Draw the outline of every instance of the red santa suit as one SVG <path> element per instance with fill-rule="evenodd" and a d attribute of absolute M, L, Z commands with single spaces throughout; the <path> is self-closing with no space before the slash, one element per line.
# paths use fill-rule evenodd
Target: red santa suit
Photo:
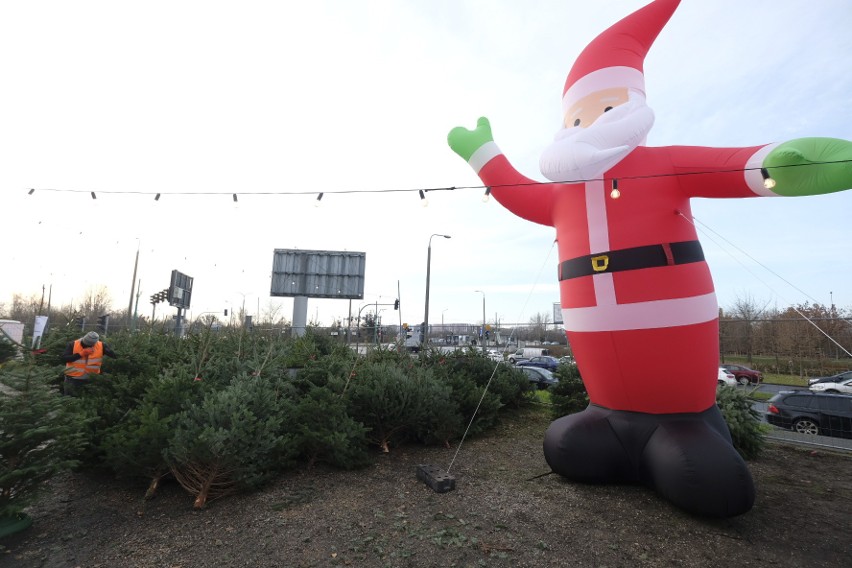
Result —
<path fill-rule="evenodd" d="M 490 158 L 478 173 L 496 199 L 511 211 L 527 220 L 555 227 L 559 251 L 558 273 L 564 326 L 592 402 L 608 408 L 653 413 L 700 412 L 715 404 L 718 364 L 718 309 L 710 273 L 704 259 L 690 212 L 690 197 L 752 197 L 760 194 L 763 186 L 758 164 L 769 147 L 733 148 L 680 147 L 636 148 L 599 180 L 573 184 L 538 184 L 520 175 L 493 144 Z M 612 180 L 618 180 L 619 198 L 611 198 Z"/>

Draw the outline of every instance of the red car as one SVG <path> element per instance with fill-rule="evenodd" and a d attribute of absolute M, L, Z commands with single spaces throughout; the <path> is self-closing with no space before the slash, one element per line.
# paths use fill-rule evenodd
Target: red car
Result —
<path fill-rule="evenodd" d="M 760 383 L 762 379 L 762 373 L 744 366 L 736 364 L 724 364 L 720 366 L 729 372 L 734 375 L 738 383 L 742 385 L 747 385 L 751 383 L 756 384 Z"/>

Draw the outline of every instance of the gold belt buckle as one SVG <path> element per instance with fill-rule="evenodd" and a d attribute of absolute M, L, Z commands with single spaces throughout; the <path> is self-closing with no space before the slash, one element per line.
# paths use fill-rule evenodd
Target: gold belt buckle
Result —
<path fill-rule="evenodd" d="M 602 255 L 592 257 L 591 260 L 592 268 L 594 272 L 601 272 L 606 271 L 608 267 L 609 259 L 608 255 Z"/>

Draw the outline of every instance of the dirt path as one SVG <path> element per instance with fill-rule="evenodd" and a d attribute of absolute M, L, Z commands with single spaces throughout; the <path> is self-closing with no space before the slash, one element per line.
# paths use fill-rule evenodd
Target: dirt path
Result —
<path fill-rule="evenodd" d="M 722 521 L 696 518 L 679 511 L 643 487 L 577 485 L 553 475 L 531 479 L 548 471 L 541 452 L 541 439 L 550 419 L 542 412 L 526 410 L 514 415 L 488 436 L 466 441 L 452 469 L 458 488 L 438 495 L 416 479 L 416 466 L 422 462 L 447 467 L 456 449 L 408 447 L 377 458 L 374 465 L 358 471 L 340 472 L 321 469 L 289 473 L 260 492 L 214 501 L 203 511 L 192 510 L 192 498 L 173 483 L 165 484 L 159 496 L 148 504 L 140 500 L 144 487 L 93 475 L 71 474 L 52 481 L 49 494 L 30 512 L 36 521 L 31 529 L 1 540 L 0 565 L 12 567 L 176 567 L 186 568 L 350 566 L 369 567 L 529 566 L 660 567 L 778 566 L 837 567 L 847 564 L 852 548 L 847 528 L 852 527 L 852 456 L 771 444 L 763 457 L 749 464 L 757 486 L 756 506 L 746 515 Z"/>

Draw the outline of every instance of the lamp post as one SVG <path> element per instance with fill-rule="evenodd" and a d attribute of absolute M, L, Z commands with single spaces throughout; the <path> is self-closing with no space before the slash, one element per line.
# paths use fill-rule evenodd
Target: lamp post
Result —
<path fill-rule="evenodd" d="M 482 330 L 481 339 L 483 353 L 487 351 L 486 346 L 486 332 L 485 328 L 486 324 L 485 312 L 485 295 L 484 291 L 478 290 L 474 291 L 482 294 L 482 312 L 483 316 L 482 321 Z"/>
<path fill-rule="evenodd" d="M 427 257 L 426 291 L 425 298 L 425 304 L 424 327 L 421 341 L 424 346 L 427 344 L 426 337 L 428 335 L 429 323 L 429 304 L 430 282 L 431 249 L 431 241 L 434 236 L 444 237 L 442 238 L 450 239 L 451 235 L 437 234 L 431 234 L 428 242 Z"/>

